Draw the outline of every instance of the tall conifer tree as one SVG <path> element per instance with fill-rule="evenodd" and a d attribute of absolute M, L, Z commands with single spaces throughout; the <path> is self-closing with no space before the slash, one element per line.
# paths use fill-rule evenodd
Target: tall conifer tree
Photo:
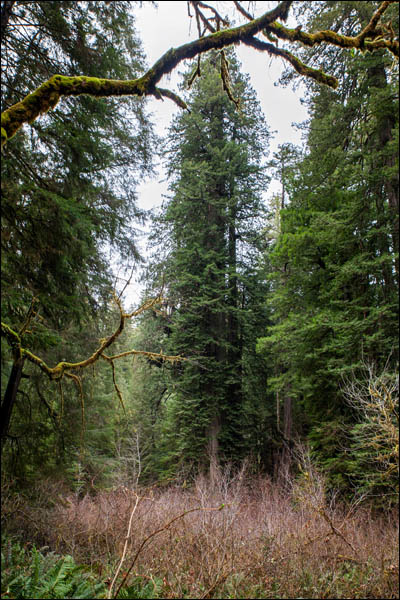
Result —
<path fill-rule="evenodd" d="M 351 476 L 351 459 L 342 449 L 350 442 L 343 437 L 353 418 L 341 392 L 342 377 L 362 371 L 362 363 L 374 364 L 379 372 L 389 358 L 393 369 L 398 359 L 397 321 L 398 317 L 398 95 L 398 71 L 383 52 L 364 56 L 343 53 L 340 49 L 325 48 L 313 53 L 315 60 L 336 65 L 336 71 L 346 71 L 345 83 L 338 91 L 310 88 L 308 98 L 311 118 L 305 159 L 300 160 L 287 181 L 288 205 L 280 212 L 281 232 L 268 257 L 274 294 L 269 298 L 274 324 L 258 345 L 275 364 L 276 378 L 270 381 L 271 388 L 282 397 L 289 391 L 294 402 L 295 424 L 298 433 L 308 434 L 320 458 L 333 474 L 335 482 L 341 484 Z M 333 2 L 304 4 L 314 27 L 338 28 L 349 34 L 356 18 L 364 26 L 372 3 Z"/>
<path fill-rule="evenodd" d="M 138 99 L 96 99 L 84 96 L 65 102 L 10 142 L 2 156 L 2 319 L 17 330 L 24 324 L 32 298 L 36 298 L 35 308 L 40 317 L 31 322 L 23 342 L 51 363 L 82 355 L 82 349 L 92 350 L 104 332 L 99 321 L 96 326 L 89 320 L 106 312 L 113 281 L 108 254 L 116 254 L 132 266 L 138 259 L 134 229 L 143 216 L 135 204 L 135 186 L 140 175 L 150 167 L 152 133 L 142 101 Z M 140 74 L 144 68 L 144 61 L 129 2 L 17 2 L 2 3 L 2 109 L 7 108 L 55 73 L 98 76 L 124 79 Z M 37 424 L 37 440 L 48 437 L 53 422 L 49 403 L 56 408 L 44 392 L 45 381 L 34 385 L 30 367 L 16 357 L 11 365 L 7 348 L 2 371 L 2 391 L 6 391 L 2 409 L 2 433 L 6 433 L 13 406 L 18 405 L 13 432 L 14 439 L 27 430 L 28 401 Z"/>
<path fill-rule="evenodd" d="M 195 83 L 188 99 L 190 114 L 183 114 L 176 118 L 170 130 L 167 153 L 172 196 L 165 204 L 160 220 L 168 239 L 168 252 L 165 261 L 166 294 L 170 308 L 168 344 L 170 351 L 187 356 L 191 360 L 177 369 L 172 381 L 174 394 L 171 400 L 174 431 L 177 437 L 176 451 L 187 461 L 204 462 L 207 451 L 213 468 L 221 456 L 231 459 L 238 459 L 248 446 L 245 405 L 249 394 L 249 378 L 254 377 L 254 345 L 258 327 L 263 318 L 260 274 L 258 270 L 261 218 L 263 213 L 262 194 L 266 186 L 266 176 L 261 162 L 268 146 L 269 135 L 260 109 L 247 79 L 240 74 L 233 52 L 230 58 L 233 93 L 241 98 L 241 107 L 238 111 L 223 90 L 220 71 L 221 54 L 214 54 L 201 64 L 201 76 Z M 253 394 L 262 394 L 261 387 L 253 386 Z"/>

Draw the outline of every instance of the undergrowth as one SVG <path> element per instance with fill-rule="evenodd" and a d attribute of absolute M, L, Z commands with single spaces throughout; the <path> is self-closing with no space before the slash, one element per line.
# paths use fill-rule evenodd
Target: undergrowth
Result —
<path fill-rule="evenodd" d="M 174 484 L 166 488 L 100 490 L 95 496 L 59 493 L 55 485 L 48 481 L 34 503 L 9 490 L 3 495 L 3 525 L 6 532 L 2 547 L 2 598 L 348 598 L 398 598 L 398 523 L 397 512 L 377 513 L 370 507 L 357 504 L 342 506 L 326 498 L 323 478 L 308 465 L 305 471 L 288 485 L 278 486 L 266 478 L 251 479 L 244 473 L 221 473 L 219 481 L 212 485 L 206 476 L 201 476 L 187 489 Z M 32 543 L 49 547 L 38 550 Z"/>

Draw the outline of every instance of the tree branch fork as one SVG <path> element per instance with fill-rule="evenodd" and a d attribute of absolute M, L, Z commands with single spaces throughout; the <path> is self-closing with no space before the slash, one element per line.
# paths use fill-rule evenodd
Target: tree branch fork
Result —
<path fill-rule="evenodd" d="M 12 349 L 14 358 L 25 358 L 29 361 L 37 366 L 53 381 L 59 381 L 65 375 L 72 371 L 80 371 L 95 363 L 100 357 L 111 363 L 117 359 L 131 355 L 140 355 L 155 360 L 160 359 L 172 362 L 177 362 L 185 359 L 180 356 L 173 356 L 167 355 L 161 352 L 157 353 L 139 350 L 131 350 L 111 356 L 106 355 L 104 351 L 115 342 L 125 327 L 126 321 L 138 316 L 148 310 L 161 303 L 163 298 L 160 295 L 143 303 L 139 308 L 129 313 L 125 313 L 122 307 L 120 299 L 114 293 L 114 299 L 119 309 L 120 315 L 119 325 L 111 335 L 101 340 L 100 346 L 87 358 L 78 362 L 73 362 L 61 361 L 53 367 L 49 367 L 44 360 L 34 354 L 29 350 L 22 347 L 22 332 L 17 332 L 12 329 L 5 323 L 1 322 L 1 335 L 6 338 Z"/>

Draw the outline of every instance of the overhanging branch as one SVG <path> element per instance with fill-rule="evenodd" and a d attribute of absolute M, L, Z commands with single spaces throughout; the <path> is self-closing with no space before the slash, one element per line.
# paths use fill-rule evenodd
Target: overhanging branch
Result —
<path fill-rule="evenodd" d="M 263 43 L 255 36 L 260 32 L 291 42 L 298 42 L 307 46 L 323 43 L 335 45 L 345 48 L 355 48 L 372 51 L 384 47 L 398 57 L 399 53 L 399 42 L 395 39 L 391 26 L 382 24 L 381 19 L 388 7 L 395 0 L 390 0 L 382 3 L 372 16 L 370 22 L 357 36 L 349 37 L 329 30 L 317 32 L 312 34 L 304 32 L 300 28 L 289 29 L 277 21 L 286 21 L 292 2 L 288 1 L 281 2 L 272 10 L 255 19 L 238 2 L 234 2 L 237 8 L 250 21 L 239 26 L 215 31 L 194 41 L 169 50 L 141 77 L 125 81 L 82 76 L 70 77 L 55 75 L 21 101 L 5 110 L 2 114 L 1 132 L 2 146 L 26 123 L 31 123 L 58 103 L 61 97 L 76 96 L 85 94 L 97 97 L 154 95 L 159 98 L 167 97 L 183 108 L 187 108 L 185 103 L 176 93 L 156 86 L 163 76 L 172 72 L 178 64 L 184 60 L 193 58 L 213 49 L 222 49 L 233 44 L 243 43 L 287 60 L 301 75 L 312 78 L 319 82 L 335 88 L 338 84 L 336 78 L 307 66 L 291 52 L 278 48 L 274 45 Z M 217 24 L 227 23 L 220 17 Z M 208 8 L 203 2 L 196 5 Z M 218 15 L 214 14 L 213 19 L 217 19 Z"/>
<path fill-rule="evenodd" d="M 311 47 L 315 45 L 323 44 L 329 44 L 344 48 L 354 48 L 367 51 L 372 51 L 383 47 L 399 58 L 399 41 L 394 39 L 393 32 L 388 25 L 377 26 L 382 16 L 389 6 L 395 2 L 395 0 L 389 0 L 382 3 L 374 14 L 373 14 L 369 23 L 357 36 L 348 36 L 329 30 L 323 30 L 312 34 L 302 31 L 301 28 L 290 29 L 277 22 L 271 23 L 265 28 L 266 32 L 274 34 L 278 38 L 291 42 L 300 42 L 302 45 Z"/>
<path fill-rule="evenodd" d="M 338 80 L 333 76 L 328 75 L 321 70 L 318 70 L 308 66 L 287 50 L 278 48 L 273 44 L 265 42 L 256 38 L 251 38 L 243 40 L 245 44 L 261 51 L 265 51 L 273 56 L 279 56 L 291 64 L 298 73 L 335 89 L 338 85 Z"/>
<path fill-rule="evenodd" d="M 80 371 L 95 363 L 101 357 L 110 362 L 122 357 L 135 354 L 164 360 L 174 362 L 185 360 L 183 357 L 165 355 L 161 352 L 155 353 L 133 350 L 112 356 L 104 354 L 105 350 L 112 345 L 122 332 L 125 326 L 126 321 L 132 318 L 138 316 L 145 311 L 152 308 L 161 302 L 161 295 L 145 302 L 137 309 L 129 313 L 124 313 L 120 300 L 115 294 L 114 299 L 119 309 L 120 317 L 119 324 L 113 333 L 106 338 L 102 339 L 99 347 L 87 358 L 78 362 L 72 362 L 62 361 L 53 367 L 49 367 L 44 360 L 34 354 L 29 350 L 23 347 L 21 336 L 13 330 L 6 323 L 1 323 L 1 335 L 6 338 L 14 354 L 21 358 L 25 358 L 38 367 L 53 381 L 60 381 L 65 375 L 76 380 L 76 376 L 72 372 Z"/>

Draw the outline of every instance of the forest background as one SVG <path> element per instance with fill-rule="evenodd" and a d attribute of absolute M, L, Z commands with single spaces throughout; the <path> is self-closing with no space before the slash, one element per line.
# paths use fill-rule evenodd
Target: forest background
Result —
<path fill-rule="evenodd" d="M 296 47 L 296 56 L 318 74 L 302 80 L 309 120 L 302 125 L 304 145 L 283 144 L 270 156 L 271 128 L 232 48 L 213 50 L 185 64 L 178 101 L 189 108 L 176 114 L 163 141 L 156 137 L 144 99 L 124 97 L 101 99 L 87 95 L 66 98 L 7 142 L 2 159 L 2 348 L 2 479 L 7 540 L 5 592 L 10 596 L 23 584 L 25 597 L 37 593 L 39 567 L 11 583 L 27 549 L 20 545 L 29 540 L 63 554 L 63 560 L 38 553 L 32 558 L 48 576 L 49 590 L 82 582 L 83 575 L 72 559 L 114 573 L 120 556 L 133 560 L 116 593 L 198 597 L 239 597 L 289 597 L 293 594 L 332 597 L 361 597 L 368 588 L 374 597 L 395 597 L 395 543 L 392 511 L 398 500 L 398 61 L 384 48 L 368 52 L 323 44 Z M 145 73 L 145 57 L 134 26 L 140 2 L 2 2 L 2 110 L 9 108 L 56 73 L 125 79 Z M 368 25 L 374 12 L 386 5 L 380 36 L 398 47 L 396 2 L 285 2 L 304 31 L 330 30 L 351 37 Z M 138 208 L 137 188 L 153 170 L 155 157 L 164 162 L 170 188 L 158 210 L 149 215 Z M 200 571 L 195 575 L 181 558 L 172 572 L 161 544 L 171 544 L 169 520 L 194 510 L 205 515 L 191 521 L 192 533 L 177 532 L 172 546 L 179 557 L 198 553 Z M 211 9 L 190 2 L 190 11 L 202 31 L 227 27 L 223 2 Z M 125 313 L 122 295 L 142 262 L 144 288 L 141 308 Z M 285 564 L 295 575 L 291 589 L 274 561 L 309 555 L 323 564 Z M 148 219 L 151 245 L 145 265 L 138 249 L 138 228 Z M 148 541 L 160 531 L 158 557 L 142 552 L 141 539 Z M 280 86 L 297 85 L 300 76 L 288 67 L 281 76 Z M 120 545 L 134 516 L 140 534 Z M 323 70 L 340 81 L 337 88 L 319 83 Z M 261 511 L 263 525 L 240 529 L 255 516 L 254 505 Z M 85 369 L 67 366 L 93 356 L 100 343 L 101 350 Z M 298 521 L 297 549 L 289 546 L 290 528 Z M 264 37 L 279 50 L 276 28 Z M 379 528 L 390 541 L 377 545 L 374 537 Z M 279 531 L 270 525 L 273 511 L 280 515 Z M 365 514 L 371 527 L 357 538 Z M 268 192 L 272 176 L 279 182 L 278 192 Z M 252 549 L 245 557 L 231 540 Z M 101 587 L 78 593 L 103 594 Z"/>

